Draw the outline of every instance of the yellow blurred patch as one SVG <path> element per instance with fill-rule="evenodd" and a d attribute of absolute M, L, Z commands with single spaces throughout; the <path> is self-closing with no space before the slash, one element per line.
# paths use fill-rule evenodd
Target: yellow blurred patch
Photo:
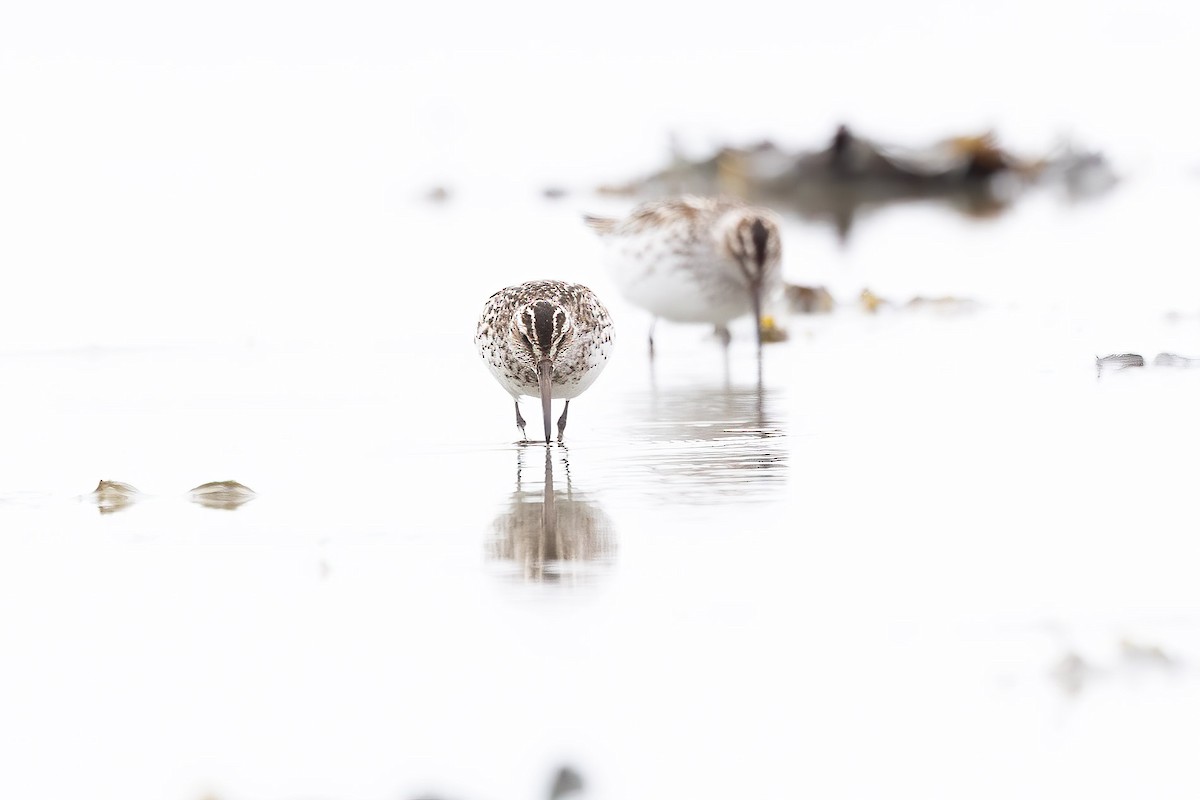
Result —
<path fill-rule="evenodd" d="M 761 330 L 762 342 L 767 343 L 780 342 L 788 339 L 788 334 L 786 330 L 778 325 L 774 317 L 770 315 L 762 317 L 761 326 Z"/>

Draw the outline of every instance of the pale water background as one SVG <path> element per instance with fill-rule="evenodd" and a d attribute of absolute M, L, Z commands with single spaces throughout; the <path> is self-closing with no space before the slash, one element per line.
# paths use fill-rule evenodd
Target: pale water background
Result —
<path fill-rule="evenodd" d="M 1200 548 L 1197 518 L 1200 370 L 1136 368 L 1097 377 L 1093 357 L 1113 352 L 1200 354 L 1199 127 L 1190 99 L 1198 11 L 1175 3 L 1001 5 L 924 3 L 795 10 L 754 3 L 701 16 L 632 2 L 573 12 L 548 4 L 513 7 L 242 4 L 14 4 L 0 13 L 0 382 L 0 797 L 234 800 L 542 797 L 557 764 L 574 764 L 592 797 L 1183 797 L 1200 793 Z M 661 166 L 671 133 L 690 150 L 772 136 L 792 146 L 818 145 L 839 122 L 906 144 L 994 124 L 1004 142 L 1033 153 L 1068 135 L 1109 155 L 1124 180 L 1113 192 L 1082 204 L 1040 189 L 997 218 L 972 222 L 929 204 L 890 208 L 864 219 L 844 247 L 827 227 L 788 222 L 785 277 L 828 286 L 843 304 L 835 315 L 787 319 L 790 341 L 768 347 L 758 388 L 747 326 L 735 327 L 728 365 L 703 328 L 661 325 L 654 371 L 645 356 L 646 317 L 615 294 L 579 214 L 627 207 L 584 190 Z M 609 371 L 572 409 L 566 446 L 550 453 L 561 537 L 539 542 L 545 448 L 515 446 L 511 405 L 480 363 L 470 340 L 481 304 L 496 288 L 540 276 L 584 281 L 607 301 L 619 328 Z M 955 294 L 981 304 L 967 315 L 897 309 L 871 317 L 853 304 L 863 286 L 893 300 Z M 218 478 L 243 481 L 259 496 L 234 512 L 190 504 L 187 489 Z M 148 496 L 110 514 L 81 499 L 102 478 L 131 482 Z M 549 545 L 573 560 L 539 565 L 526 556 Z M 435 184 L 452 189 L 448 203 L 423 200 Z M 559 202 L 539 197 L 549 184 L 572 190 Z"/>

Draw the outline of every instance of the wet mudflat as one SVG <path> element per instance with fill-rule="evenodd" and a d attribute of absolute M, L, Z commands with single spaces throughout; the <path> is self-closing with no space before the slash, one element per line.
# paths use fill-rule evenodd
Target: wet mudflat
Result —
<path fill-rule="evenodd" d="M 32 797 L 541 797 L 557 764 L 572 764 L 592 797 L 891 796 L 926 786 L 936 796 L 1123 795 L 1193 796 L 1198 786 L 1186 766 L 1200 731 L 1200 628 L 1193 456 L 1200 444 L 1200 371 L 1149 363 L 1155 353 L 1200 356 L 1196 279 L 1177 268 L 1196 253 L 1184 230 L 1165 223 L 1147 240 L 1135 217 L 1155 201 L 1159 220 L 1176 214 L 1171 186 L 1141 187 L 1069 213 L 1047 198 L 997 221 L 971 226 L 919 207 L 885 216 L 851 246 L 791 221 L 783 268 L 789 282 L 826 285 L 839 303 L 832 314 L 781 316 L 788 340 L 765 347 L 760 379 L 744 320 L 727 355 L 702 327 L 658 326 L 653 365 L 643 346 L 648 319 L 613 293 L 577 212 L 604 205 L 531 202 L 508 208 L 502 229 L 489 201 L 409 208 L 403 242 L 380 236 L 373 259 L 353 262 L 336 278 L 282 280 L 256 336 L 191 336 L 165 322 L 146 343 L 78 348 L 57 343 L 3 351 L 5 459 L 0 468 L 0 627 L 5 795 Z M 608 370 L 573 406 L 565 447 L 518 443 L 510 404 L 474 353 L 470 337 L 483 300 L 499 286 L 547 274 L 592 285 L 617 320 L 617 351 Z M 486 233 L 454 253 L 455 273 L 407 271 L 403 292 L 364 292 L 405 248 L 463 229 Z M 217 480 L 253 487 L 253 502 L 204 505 L 192 493 Z M 530 246 L 525 264 L 492 258 L 518 230 L 556 231 Z M 101 505 L 87 499 L 100 478 L 136 487 L 136 502 Z M 913 297 L 949 295 L 974 301 L 966 314 L 905 305 Z M 1145 352 L 1147 367 L 1097 370 L 1097 356 Z M 862 288 L 895 302 L 870 313 L 858 302 Z M 87 317 L 61 337 L 86 342 Z"/>

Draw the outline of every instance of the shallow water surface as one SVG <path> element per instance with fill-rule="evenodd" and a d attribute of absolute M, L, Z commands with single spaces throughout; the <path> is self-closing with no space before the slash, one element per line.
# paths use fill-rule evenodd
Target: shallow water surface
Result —
<path fill-rule="evenodd" d="M 835 314 L 784 318 L 789 340 L 765 348 L 760 374 L 745 320 L 726 354 L 703 327 L 658 325 L 654 363 L 645 353 L 646 318 L 612 291 L 576 207 L 540 202 L 507 205 L 504 230 L 487 203 L 406 208 L 405 247 L 462 231 L 551 230 L 519 263 L 495 258 L 496 239 L 463 240 L 452 258 L 430 245 L 428 263 L 460 269 L 451 288 L 414 272 L 407 292 L 363 291 L 404 259 L 393 236 L 379 234 L 376 255 L 310 281 L 299 267 L 273 284 L 277 299 L 229 334 L 188 337 L 166 327 L 153 345 L 12 348 L 0 353 L 7 453 L 0 474 L 0 644 L 3 650 L 0 794 L 25 797 L 412 797 L 427 791 L 478 798 L 538 798 L 557 764 L 575 765 L 593 797 L 893 796 L 927 786 L 932 796 L 1123 795 L 1122 784 L 1159 797 L 1191 797 L 1198 788 L 1183 758 L 1200 738 L 1200 629 L 1191 456 L 1200 446 L 1200 371 L 1156 365 L 1097 374 L 1095 357 L 1119 352 L 1200 354 L 1194 278 L 1175 277 L 1196 246 L 1172 227 L 1138 243 L 1127 195 L 1071 212 L 1037 201 L 999 221 L 969 226 L 919 207 L 882 217 L 845 248 L 795 222 L 787 228 L 787 279 L 828 285 L 840 304 Z M 588 283 L 605 299 L 617 323 L 617 352 L 600 380 L 573 404 L 564 447 L 517 443 L 511 403 L 481 365 L 470 340 L 482 301 L 499 286 L 547 274 Z M 229 479 L 253 488 L 253 502 L 217 509 L 192 502 L 191 489 Z M 902 306 L 914 295 L 970 297 L 978 310 L 951 315 Z M 137 501 L 104 508 L 86 498 L 101 478 L 137 487 Z M 870 315 L 854 304 L 864 286 L 897 303 Z M 1119 272 L 1125 253 L 1147 253 L 1136 274 Z"/>

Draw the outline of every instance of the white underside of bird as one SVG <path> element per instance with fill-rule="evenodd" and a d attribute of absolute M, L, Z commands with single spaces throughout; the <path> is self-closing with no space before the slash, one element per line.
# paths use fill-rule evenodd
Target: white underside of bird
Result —
<path fill-rule="evenodd" d="M 605 264 L 622 295 L 654 316 L 675 322 L 724 324 L 751 311 L 752 305 L 745 284 L 713 255 L 709 247 L 686 248 L 680 251 L 650 235 L 637 235 L 605 241 Z"/>

